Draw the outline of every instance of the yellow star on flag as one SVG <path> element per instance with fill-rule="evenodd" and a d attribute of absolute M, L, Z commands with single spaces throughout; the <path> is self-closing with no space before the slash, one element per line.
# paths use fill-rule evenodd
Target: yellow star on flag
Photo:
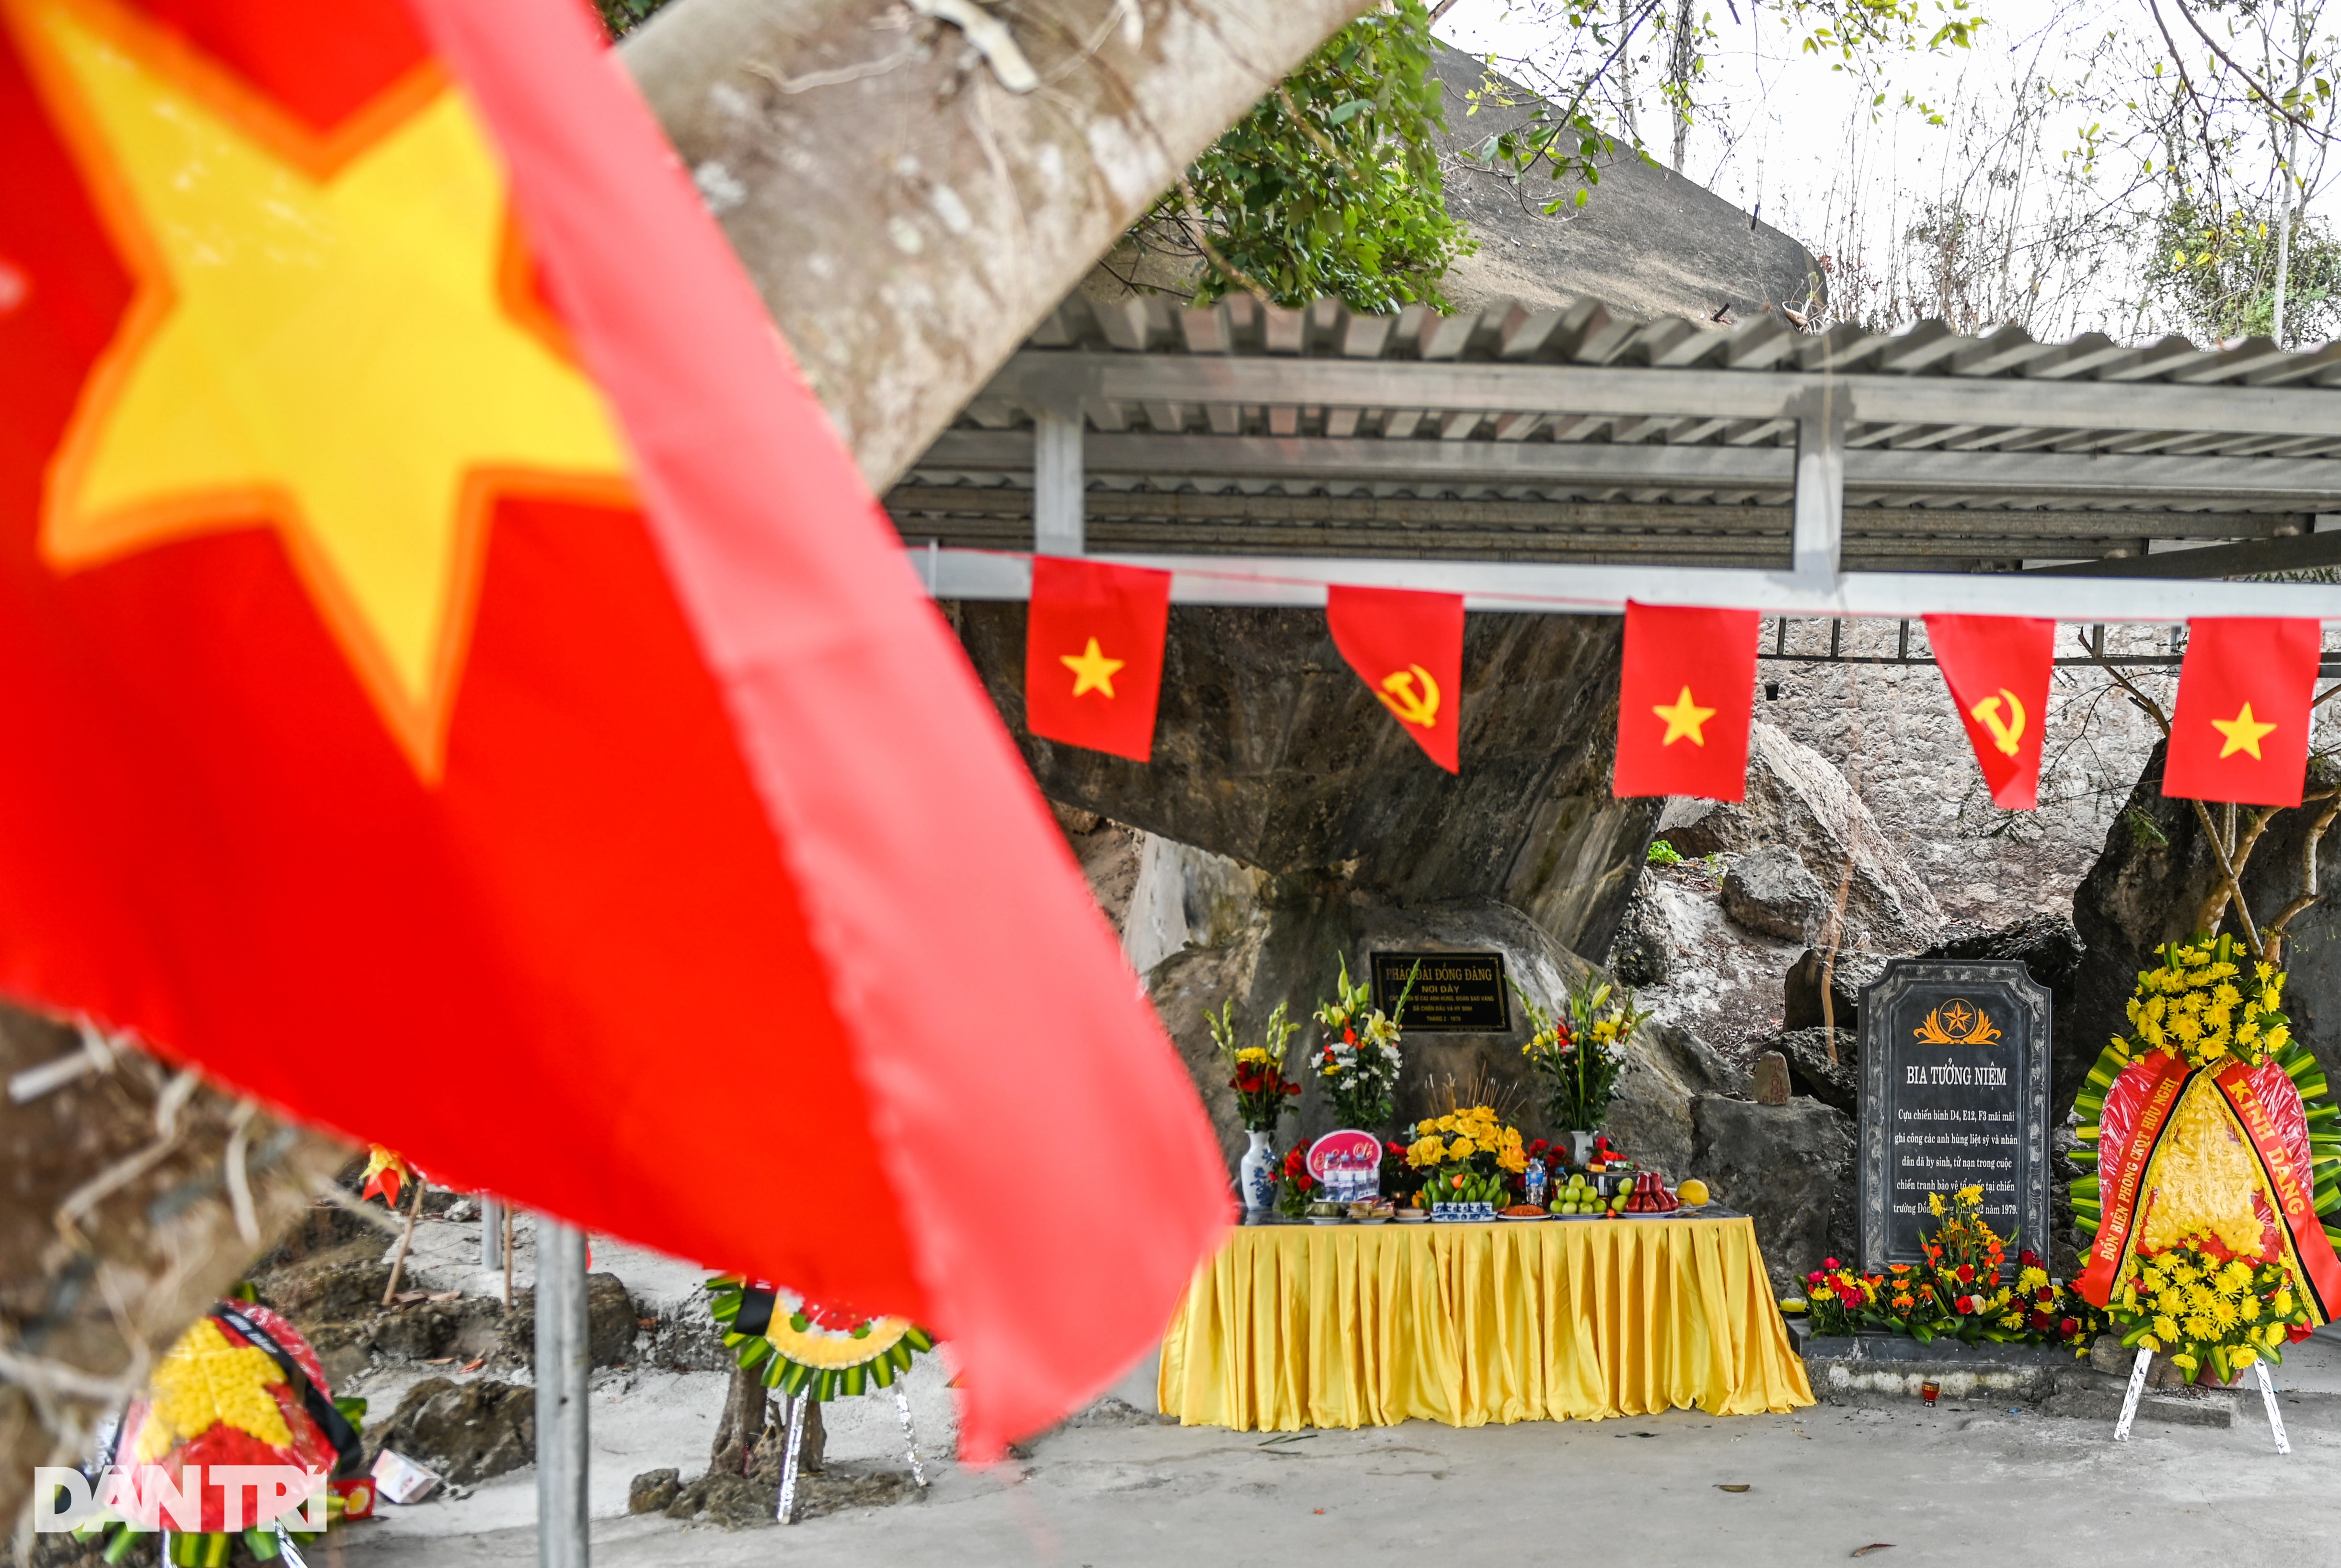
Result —
<path fill-rule="evenodd" d="M 1695 705 L 1689 686 L 1684 685 L 1676 702 L 1671 705 L 1654 705 L 1652 712 L 1666 722 L 1667 728 L 1660 745 L 1669 745 L 1679 739 L 1688 738 L 1696 745 L 1704 747 L 1702 724 L 1715 714 L 1716 710 Z"/>
<path fill-rule="evenodd" d="M 1077 697 L 1094 690 L 1101 690 L 1109 700 L 1116 696 L 1111 678 L 1126 666 L 1127 661 L 1103 657 L 1098 639 L 1092 637 L 1088 640 L 1086 649 L 1081 655 L 1060 655 L 1061 661 L 1075 673 L 1075 681 L 1072 695 Z"/>
<path fill-rule="evenodd" d="M 2247 752 L 2253 759 L 2262 759 L 2260 739 L 2278 728 L 2275 723 L 2256 721 L 2250 702 L 2245 701 L 2236 719 L 2226 720 L 2213 719 L 2208 721 L 2225 739 L 2218 757 L 2222 759 L 2238 751 Z"/>
<path fill-rule="evenodd" d="M 53 569 L 71 572 L 208 531 L 272 525 L 312 600 L 420 775 L 435 780 L 494 495 L 522 492 L 621 504 L 628 499 L 623 452 L 596 388 L 506 305 L 513 280 L 504 180 L 463 99 L 435 74 L 412 77 L 358 114 L 358 130 L 319 139 L 183 44 L 98 0 L 0 0 L 138 286 L 119 333 L 94 371 L 47 477 L 39 549 Z"/>

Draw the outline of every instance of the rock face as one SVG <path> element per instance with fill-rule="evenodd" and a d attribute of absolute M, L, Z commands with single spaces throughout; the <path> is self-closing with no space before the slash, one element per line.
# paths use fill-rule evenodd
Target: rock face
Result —
<path fill-rule="evenodd" d="M 1798 944 L 1750 930 L 1726 916 L 1720 888 L 1731 856 L 1712 864 L 1699 861 L 1650 868 L 1642 878 L 1609 957 L 1614 972 L 1639 987 L 1637 1001 L 1667 1024 L 1695 1033 L 1733 1060 L 1746 1060 L 1745 1042 L 1779 1027 L 1780 977 L 1802 949 Z"/>
<path fill-rule="evenodd" d="M 1747 797 L 1737 804 L 1678 799 L 1670 802 L 1655 830 L 1679 852 L 1690 856 L 1782 847 L 1793 850 L 1823 892 L 1827 908 L 1832 910 L 1841 881 L 1847 889 L 1845 928 L 1838 944 L 1891 951 L 1912 951 L 1933 941 L 1946 921 L 1939 905 L 1834 762 L 1760 718 L 1752 726 Z"/>
<path fill-rule="evenodd" d="M 1279 877 L 1330 878 L 1400 904 L 1494 898 L 1520 910 L 1571 950 L 1603 952 L 1631 891 L 1658 806 L 1609 795 L 1621 623 L 1616 618 L 1476 614 L 1467 620 L 1459 777 L 1430 763 L 1341 658 L 1319 611 L 1173 606 L 1153 759 L 1148 765 L 1034 738 L 1023 729 L 1025 608 L 1018 603 L 966 603 L 945 610 L 1048 798 Z"/>
<path fill-rule="evenodd" d="M 2086 948 L 2068 983 L 2070 1004 L 2059 998 L 2053 1110 L 2062 1109 L 2110 1035 L 2127 1032 L 2127 1006 L 2139 970 L 2148 965 L 2154 947 L 2194 935 L 2200 910 L 2219 875 L 2191 802 L 2164 799 L 2159 789 L 2164 752 L 2157 747 L 2105 840 L 2103 850 L 2074 898 L 2074 925 Z M 2292 921 L 2287 931 L 2286 1005 L 2296 1030 L 2331 1070 L 2341 1058 L 2341 895 L 2326 874 L 2321 899 Z M 2311 810 L 2286 809 L 2275 817 L 2246 862 L 2241 881 L 2256 920 L 2267 921 L 2302 891 Z M 2320 868 L 2341 863 L 2341 824 L 2325 833 L 2316 858 Z M 2310 793 L 2331 784 L 2312 779 Z"/>
<path fill-rule="evenodd" d="M 1549 1008 L 1589 968 L 1519 910 L 1487 898 L 1404 908 L 1331 882 L 1271 879 L 1249 920 L 1221 942 L 1189 946 L 1152 968 L 1147 978 L 1150 993 L 1194 1075 L 1232 1168 L 1246 1143 L 1201 1014 L 1232 998 L 1240 1029 L 1256 1030 L 1280 999 L 1307 1027 L 1292 1043 L 1288 1069 L 1304 1087 L 1280 1142 L 1310 1139 L 1335 1126 L 1305 1058 L 1319 1033 L 1306 1013 L 1335 988 L 1338 955 L 1347 954 L 1355 973 L 1364 953 L 1380 948 L 1493 951 L 1502 955 L 1508 975 Z M 1739 1091 L 1746 1078 L 1692 1035 L 1655 1023 L 1638 1037 L 1605 1125 L 1618 1143 L 1649 1163 L 1679 1175 L 1692 1150 L 1689 1107 L 1693 1094 Z M 1408 1034 L 1396 1105 L 1401 1123 L 1444 1111 L 1453 1100 L 1495 1103 L 1532 1137 L 1560 1130 L 1547 1122 L 1543 1090 L 1520 1057 L 1529 1031 L 1514 1003 L 1511 1028 L 1499 1034 Z"/>
<path fill-rule="evenodd" d="M 1447 207 L 1469 227 L 1480 249 L 1455 263 L 1441 285 L 1460 306 L 1504 300 L 1554 306 L 1587 294 L 1632 313 L 1705 320 L 1722 307 L 1737 318 L 1784 304 L 1802 311 L 1808 293 L 1821 288 L 1821 270 L 1801 244 L 1677 173 L 1651 165 L 1628 151 L 1601 161 L 1601 178 L 1586 206 L 1547 217 L 1539 207 L 1567 189 L 1537 176 L 1523 187 L 1470 157 L 1484 139 L 1526 123 L 1537 101 L 1525 88 L 1487 72 L 1480 60 L 1442 45 L 1436 53 L 1434 67 L 1444 86 L 1449 134 L 1445 137 Z M 1479 109 L 1470 114 L 1468 94 L 1481 92 Z"/>
<path fill-rule="evenodd" d="M 1781 845 L 1749 851 L 1738 857 L 1722 880 L 1722 907 L 1731 918 L 1749 930 L 1792 941 L 1808 940 L 1821 927 L 1831 908 L 1828 898 L 1794 850 Z"/>
<path fill-rule="evenodd" d="M 1843 1111 L 1801 1097 L 1777 1107 L 1702 1094 L 1690 1106 L 1695 1142 L 1690 1168 L 1708 1181 L 1723 1204 L 1750 1215 L 1774 1288 L 1778 1295 L 1801 1294 L 1802 1281 L 1827 1256 L 1853 1257 L 1855 1125 Z"/>
<path fill-rule="evenodd" d="M 1811 1027 L 1785 1031 L 1763 1040 L 1760 1045 L 1784 1057 L 1791 1089 L 1858 1118 L 1859 1095 L 1859 1035 L 1850 1030 Z"/>
<path fill-rule="evenodd" d="M 1858 949 L 1839 949 L 1832 964 L 1819 949 L 1808 948 L 1784 976 L 1781 1027 L 1788 1031 L 1826 1027 L 1858 1030 L 1860 992 L 1878 978 L 1888 960 L 1887 955 Z M 1822 1004 L 1824 978 L 1830 1005 L 1826 1014 Z"/>

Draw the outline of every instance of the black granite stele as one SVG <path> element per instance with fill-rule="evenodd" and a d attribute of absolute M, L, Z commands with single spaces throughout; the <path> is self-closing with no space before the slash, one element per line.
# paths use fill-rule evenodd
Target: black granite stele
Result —
<path fill-rule="evenodd" d="M 1921 1242 L 1933 1227 L 1927 1196 L 1979 1185 L 1984 1190 L 1984 1218 L 2016 1251 L 2027 1246 L 2046 1255 L 2049 1220 L 2047 1107 L 2050 1060 L 2050 999 L 2020 962 L 1897 960 L 1861 996 L 1858 1200 L 1862 1267 L 1868 1273 L 1922 1261 Z"/>
<path fill-rule="evenodd" d="M 1512 1027 L 1502 953 L 1491 951 L 1380 951 L 1370 954 L 1373 1004 L 1385 1012 L 1398 1013 L 1400 996 L 1405 996 L 1402 1025 L 1407 1033 L 1504 1033 Z"/>

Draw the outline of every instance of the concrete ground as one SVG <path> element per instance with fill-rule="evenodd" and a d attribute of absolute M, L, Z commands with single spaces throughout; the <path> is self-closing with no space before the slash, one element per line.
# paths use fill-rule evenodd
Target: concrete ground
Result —
<path fill-rule="evenodd" d="M 2218 1563 L 2224 1568 L 2341 1563 L 2341 1503 L 2331 1480 L 2341 1455 L 2341 1399 L 2293 1394 L 2285 1404 L 2295 1453 L 2278 1457 L 2255 1410 L 2228 1430 L 2143 1424 L 2120 1446 L 2101 1425 L 1978 1405 L 1821 1406 L 1792 1415 L 1720 1419 L 1689 1411 L 1649 1418 L 1458 1430 L 1424 1423 L 1273 1442 L 1261 1434 L 1149 1424 L 1066 1429 L 1036 1444 L 1031 1460 L 983 1474 L 944 1464 L 921 1502 L 830 1516 L 790 1527 L 730 1532 L 654 1518 L 596 1517 L 593 1558 L 601 1565 L 951 1563 L 955 1568 L 1043 1563 L 1090 1568 L 1243 1562 L 1447 1560 L 1460 1548 L 1634 1564 L 1798 1564 L 1842 1562 L 1873 1543 L 1891 1543 L 1866 1555 L 1886 1564 L 1972 1563 L 1983 1554 L 2044 1566 Z M 425 1504 L 345 1533 L 346 1568 L 448 1568 L 534 1562 L 529 1473 L 487 1484 L 462 1503 Z"/>

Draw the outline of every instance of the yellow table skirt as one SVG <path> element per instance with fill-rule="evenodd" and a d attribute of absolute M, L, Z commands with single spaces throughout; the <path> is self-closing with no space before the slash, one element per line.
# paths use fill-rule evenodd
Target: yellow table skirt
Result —
<path fill-rule="evenodd" d="M 1777 1311 L 1750 1220 L 1720 1218 L 1572 1222 L 1243 1226 L 1197 1275 L 1162 1344 L 1160 1407 L 1186 1424 L 1272 1431 L 1385 1424 L 1419 1417 L 1457 1425 L 1649 1414 L 1691 1406 L 1719 1415 L 1783 1411 L 1815 1402 Z"/>

